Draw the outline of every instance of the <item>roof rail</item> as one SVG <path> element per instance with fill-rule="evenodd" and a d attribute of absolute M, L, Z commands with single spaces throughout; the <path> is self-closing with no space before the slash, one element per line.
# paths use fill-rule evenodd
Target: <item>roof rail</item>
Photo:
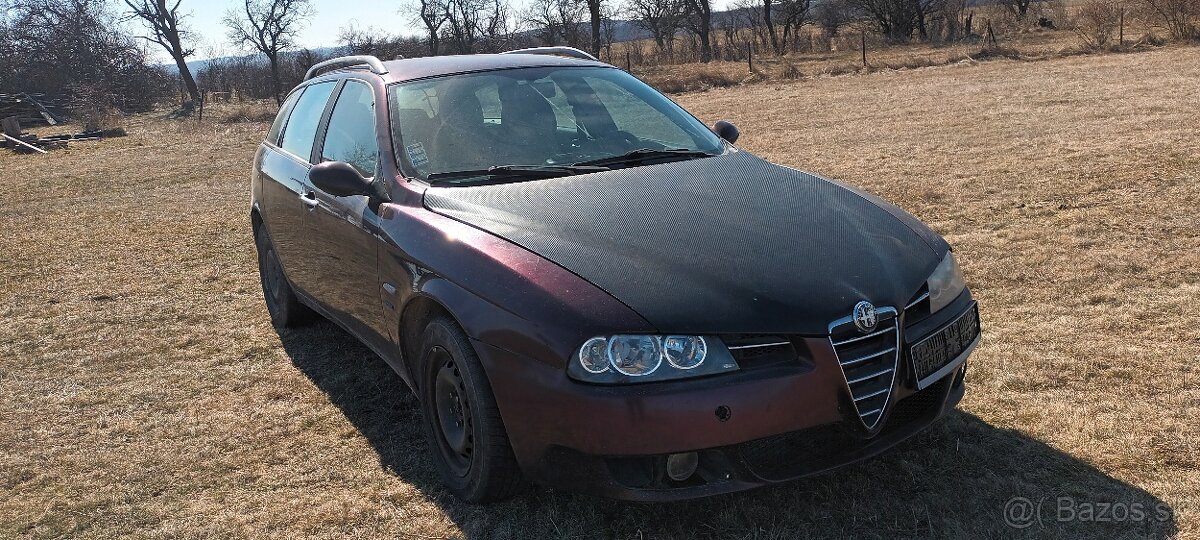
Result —
<path fill-rule="evenodd" d="M 564 46 L 548 46 L 546 47 L 536 47 L 507 51 L 500 54 L 526 54 L 547 55 L 566 56 L 584 60 L 599 61 L 596 57 L 586 52 L 576 48 Z"/>
<path fill-rule="evenodd" d="M 348 56 L 335 58 L 321 62 L 313 66 L 307 71 L 303 80 L 306 81 L 316 76 L 321 70 L 329 68 L 342 68 L 361 65 L 365 65 L 369 67 L 372 73 L 379 75 L 387 74 L 388 70 L 376 56 L 360 55 L 358 56 Z"/>

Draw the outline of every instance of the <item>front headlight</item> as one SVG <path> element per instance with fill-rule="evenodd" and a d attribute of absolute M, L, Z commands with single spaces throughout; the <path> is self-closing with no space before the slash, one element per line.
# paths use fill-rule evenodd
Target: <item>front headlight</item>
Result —
<path fill-rule="evenodd" d="M 721 342 L 716 337 L 676 335 L 663 336 L 649 335 L 615 335 L 590 338 L 582 345 L 568 365 L 568 375 L 577 380 L 595 383 L 614 384 L 668 380 L 707 375 L 738 370 L 738 365 Z"/>
<path fill-rule="evenodd" d="M 948 252 L 927 281 L 930 305 L 930 313 L 935 313 L 956 299 L 965 288 L 965 280 L 952 252 Z"/>

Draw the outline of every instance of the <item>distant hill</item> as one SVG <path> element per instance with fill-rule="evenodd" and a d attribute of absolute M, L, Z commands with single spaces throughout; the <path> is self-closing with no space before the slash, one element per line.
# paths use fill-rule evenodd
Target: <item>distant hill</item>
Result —
<path fill-rule="evenodd" d="M 231 59 L 247 59 L 264 63 L 267 61 L 265 57 L 259 53 L 221 57 L 209 59 L 191 60 L 186 63 L 193 74 L 197 73 L 207 68 L 211 63 Z M 345 47 L 318 47 L 311 50 L 318 55 L 324 57 L 330 57 L 345 54 L 347 51 Z M 168 67 L 174 67 L 173 62 Z"/>

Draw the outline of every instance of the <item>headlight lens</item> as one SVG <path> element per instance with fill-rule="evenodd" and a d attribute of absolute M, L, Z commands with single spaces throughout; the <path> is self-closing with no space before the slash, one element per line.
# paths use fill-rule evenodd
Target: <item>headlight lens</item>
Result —
<path fill-rule="evenodd" d="M 608 340 L 599 336 L 588 340 L 579 350 L 578 359 L 581 367 L 589 373 L 596 374 L 603 373 L 609 370 L 608 351 Z"/>
<path fill-rule="evenodd" d="M 582 345 L 568 366 L 568 374 L 574 379 L 591 383 L 612 384 L 667 380 L 699 376 L 738 370 L 738 365 L 718 338 L 707 336 L 671 335 L 667 336 L 647 335 L 615 335 L 593 337 Z"/>
<path fill-rule="evenodd" d="M 639 377 L 653 373 L 662 364 L 662 347 L 660 339 L 653 336 L 631 335 L 618 335 L 612 337 L 609 341 L 608 353 L 611 366 L 620 373 L 632 377 Z"/>
<path fill-rule="evenodd" d="M 957 298 L 965 288 L 965 280 L 952 252 L 948 252 L 927 281 L 931 313 L 937 312 Z"/>
<path fill-rule="evenodd" d="M 663 339 L 663 346 L 664 354 L 670 365 L 676 368 L 684 370 L 694 369 L 704 362 L 707 352 L 707 345 L 705 339 L 699 336 L 668 336 Z"/>

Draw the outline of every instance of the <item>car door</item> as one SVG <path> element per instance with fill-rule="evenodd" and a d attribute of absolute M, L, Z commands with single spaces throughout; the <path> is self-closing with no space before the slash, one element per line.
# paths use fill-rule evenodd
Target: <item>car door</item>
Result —
<path fill-rule="evenodd" d="M 319 279 L 326 294 L 322 299 L 331 313 L 365 339 L 382 343 L 385 338 L 375 328 L 383 315 L 378 274 L 378 240 L 375 233 L 378 229 L 379 219 L 368 196 L 335 197 L 314 187 L 318 204 L 312 215 L 315 239 L 319 244 Z M 378 176 L 379 145 L 376 128 L 375 99 L 373 87 L 362 81 L 348 78 L 338 93 L 318 147 L 319 161 L 338 161 L 350 164 L 365 178 Z"/>
<path fill-rule="evenodd" d="M 263 178 L 263 218 L 285 273 L 294 287 L 306 295 L 319 298 L 318 269 L 315 264 L 311 217 L 317 203 L 307 179 L 312 160 L 317 131 L 336 83 L 327 82 L 308 86 L 298 93 L 277 143 L 268 140 L 269 147 L 263 156 L 260 171 Z"/>

